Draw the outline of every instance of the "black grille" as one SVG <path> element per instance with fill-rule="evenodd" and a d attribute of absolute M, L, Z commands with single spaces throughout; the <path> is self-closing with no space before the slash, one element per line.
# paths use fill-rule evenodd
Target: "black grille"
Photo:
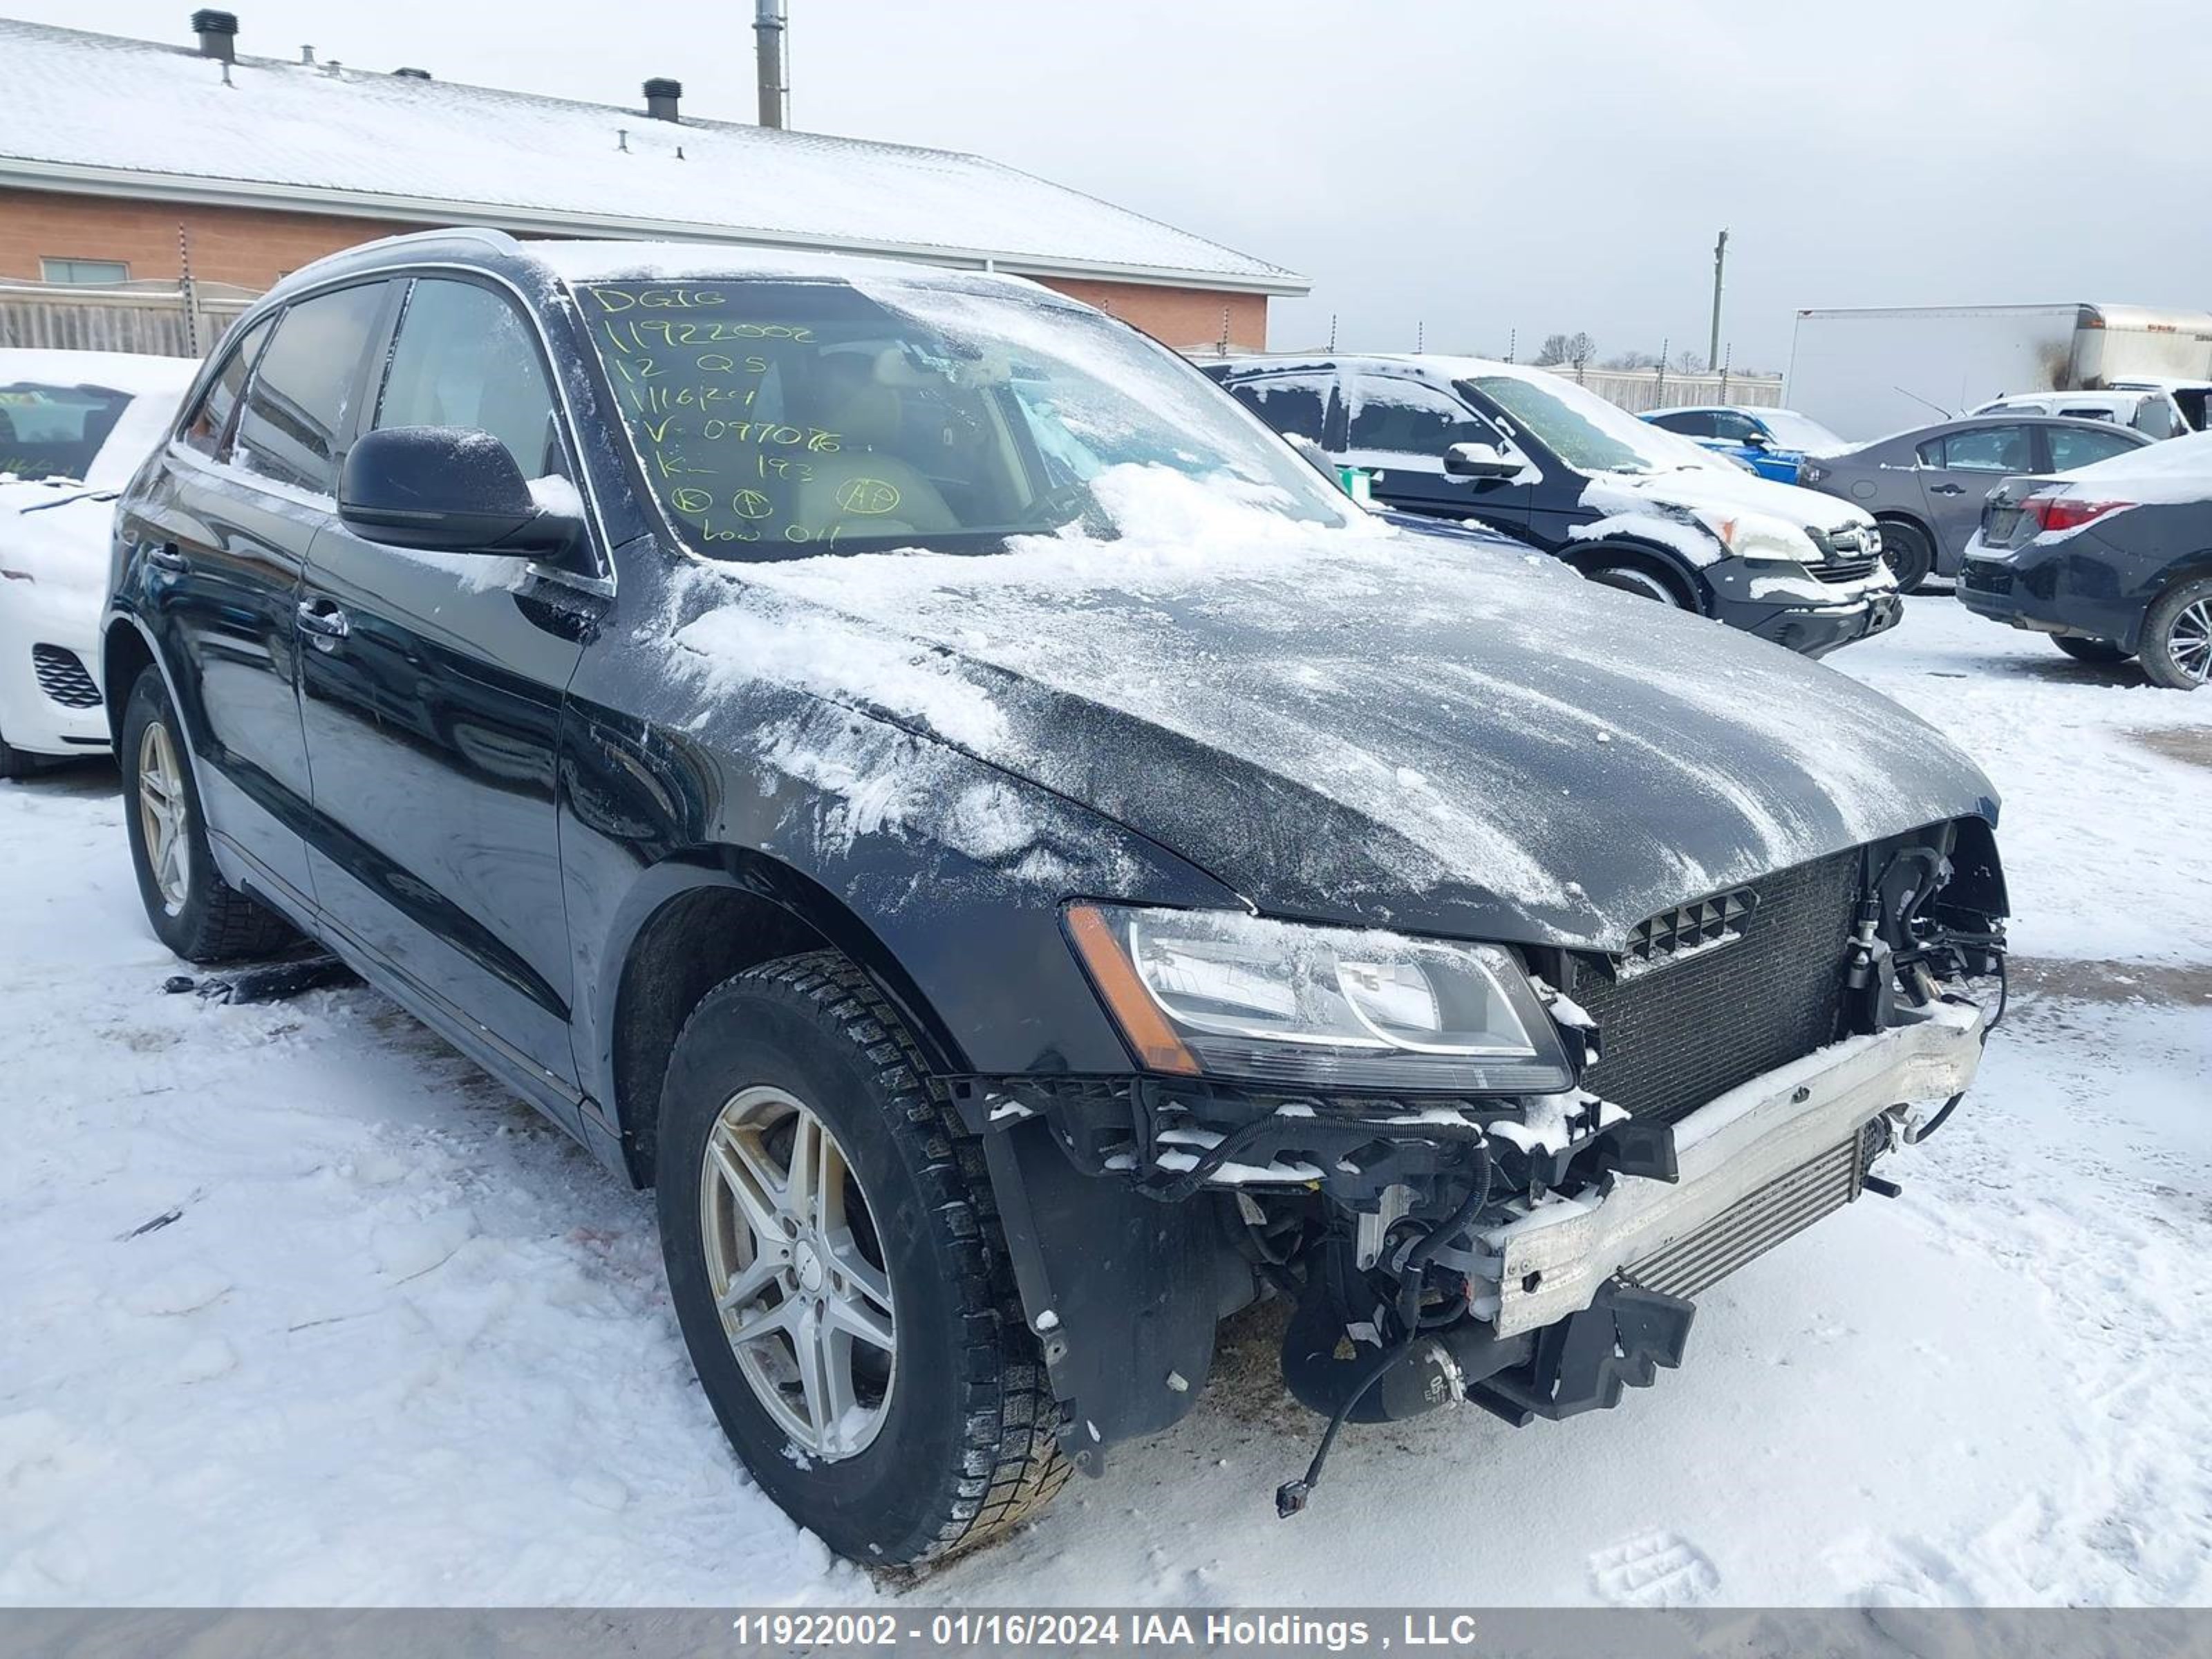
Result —
<path fill-rule="evenodd" d="M 32 647 L 34 673 L 46 695 L 54 702 L 70 708 L 86 709 L 101 706 L 101 693 L 79 657 L 74 653 L 58 646 L 40 642 Z"/>
<path fill-rule="evenodd" d="M 1599 1025 L 1602 1056 L 1586 1074 L 1590 1090 L 1639 1116 L 1674 1122 L 1723 1092 L 1833 1041 L 1841 1028 L 1845 954 L 1859 884 L 1859 854 L 1852 851 L 1772 874 L 1750 884 L 1758 902 L 1742 920 L 1741 933 L 1647 964 L 1626 960 L 1614 980 L 1586 970 L 1573 994 Z"/>
<path fill-rule="evenodd" d="M 1832 559 L 1808 567 L 1816 579 L 1825 583 L 1839 584 L 1863 580 L 1873 574 L 1879 562 L 1877 556 Z"/>

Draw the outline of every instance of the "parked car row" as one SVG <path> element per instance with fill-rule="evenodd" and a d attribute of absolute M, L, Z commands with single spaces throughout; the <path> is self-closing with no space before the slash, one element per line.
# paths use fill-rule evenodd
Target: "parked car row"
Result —
<path fill-rule="evenodd" d="M 1478 526 L 1555 556 L 1594 581 L 1714 618 L 1815 657 L 1894 626 L 1902 612 L 1871 515 L 1858 507 L 1756 477 L 1632 416 L 1563 377 L 1529 367 L 1441 356 L 1234 358 L 1201 367 L 1274 428 L 1316 445 L 1331 463 L 1364 470 L 1376 501 L 1407 515 Z"/>
<path fill-rule="evenodd" d="M 1031 284 L 980 273 L 708 246 L 533 243 L 459 231 L 392 239 L 298 270 L 239 318 L 113 503 L 109 599 L 87 647 L 125 788 L 127 851 L 150 927 L 179 956 L 212 963 L 317 941 L 658 1198 L 671 1298 L 703 1389 L 759 1486 L 841 1553 L 875 1565 L 933 1559 L 1002 1531 L 1200 1397 L 1221 1318 L 1263 1296 L 1287 1303 L 1283 1379 L 1328 1429 L 1473 1402 L 1518 1425 L 1608 1407 L 1684 1359 L 1696 1300 L 1728 1273 L 1851 1201 L 1970 1085 L 1996 1006 L 2007 909 L 1990 784 L 1936 732 L 1887 699 L 1803 659 L 1896 623 L 1899 603 L 1861 506 L 1760 478 L 1546 374 L 1470 360 L 1348 358 L 1221 365 L 1231 397 L 1139 333 Z M 1274 434 L 1376 473 L 1380 513 L 1358 506 Z M 1321 1456 L 1276 1495 L 1295 1514 L 1321 1477 Z"/>

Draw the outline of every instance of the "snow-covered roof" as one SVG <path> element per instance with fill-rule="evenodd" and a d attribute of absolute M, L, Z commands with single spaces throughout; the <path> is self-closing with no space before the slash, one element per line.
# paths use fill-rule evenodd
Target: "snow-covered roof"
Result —
<path fill-rule="evenodd" d="M 629 109 L 384 73 L 245 57 L 228 68 L 188 48 L 0 19 L 0 185 L 236 205 L 284 207 L 409 222 L 480 222 L 524 234 L 639 235 L 890 253 L 934 262 L 1250 292 L 1302 295 L 1310 284 L 1296 273 L 977 155 L 690 118 L 671 124 Z"/>
<path fill-rule="evenodd" d="M 133 394 L 163 393 L 179 398 L 200 365 L 196 359 L 110 351 L 30 348 L 0 348 L 0 384 L 30 383 L 64 386 L 91 386 Z"/>

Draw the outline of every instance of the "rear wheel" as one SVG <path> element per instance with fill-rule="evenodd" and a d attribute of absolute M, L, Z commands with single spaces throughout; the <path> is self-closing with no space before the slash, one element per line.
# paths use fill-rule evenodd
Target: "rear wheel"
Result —
<path fill-rule="evenodd" d="M 2057 647 L 2069 656 L 2086 664 L 2109 665 L 2126 661 L 2134 654 L 2114 642 L 2083 636 L 2054 635 L 2051 641 Z"/>
<path fill-rule="evenodd" d="M 287 923 L 224 882 L 215 865 L 188 752 L 159 671 L 149 665 L 131 687 L 118 750 L 127 836 L 144 908 L 156 936 L 174 953 L 194 963 L 214 963 L 272 955 L 296 937 Z"/>
<path fill-rule="evenodd" d="M 2145 673 L 2154 684 L 2172 689 L 2195 690 L 2212 680 L 2212 579 L 2201 579 L 2182 582 L 2152 605 L 2146 617 L 2138 653 Z"/>
<path fill-rule="evenodd" d="M 827 951 L 786 958 L 739 974 L 708 993 L 679 1035 L 664 1088 L 656 1162 L 657 1204 L 672 1297 L 700 1380 L 732 1446 L 759 1486 L 796 1521 L 846 1557 L 879 1565 L 917 1564 L 980 1543 L 1042 1507 L 1068 1477 L 1037 1343 L 1024 1324 L 978 1145 L 961 1127 L 895 1012 L 850 961 Z"/>
<path fill-rule="evenodd" d="M 1934 571 L 1934 550 L 1928 536 L 1916 526 L 1899 520 L 1883 520 L 1879 524 L 1883 558 L 1892 570 L 1900 592 L 1911 593 L 1918 590 Z"/>

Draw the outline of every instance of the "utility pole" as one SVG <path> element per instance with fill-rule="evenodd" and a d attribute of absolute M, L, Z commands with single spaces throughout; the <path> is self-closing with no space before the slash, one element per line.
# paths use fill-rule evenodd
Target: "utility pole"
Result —
<path fill-rule="evenodd" d="M 786 26 L 781 0 L 757 0 L 756 15 L 758 123 L 762 127 L 781 129 L 785 124 L 784 33 Z"/>
<path fill-rule="evenodd" d="M 1707 362 L 1709 368 L 1718 361 L 1720 350 L 1720 332 L 1724 264 L 1729 233 L 1724 228 L 1719 233 L 1714 252 L 1714 270 L 1711 327 Z"/>

